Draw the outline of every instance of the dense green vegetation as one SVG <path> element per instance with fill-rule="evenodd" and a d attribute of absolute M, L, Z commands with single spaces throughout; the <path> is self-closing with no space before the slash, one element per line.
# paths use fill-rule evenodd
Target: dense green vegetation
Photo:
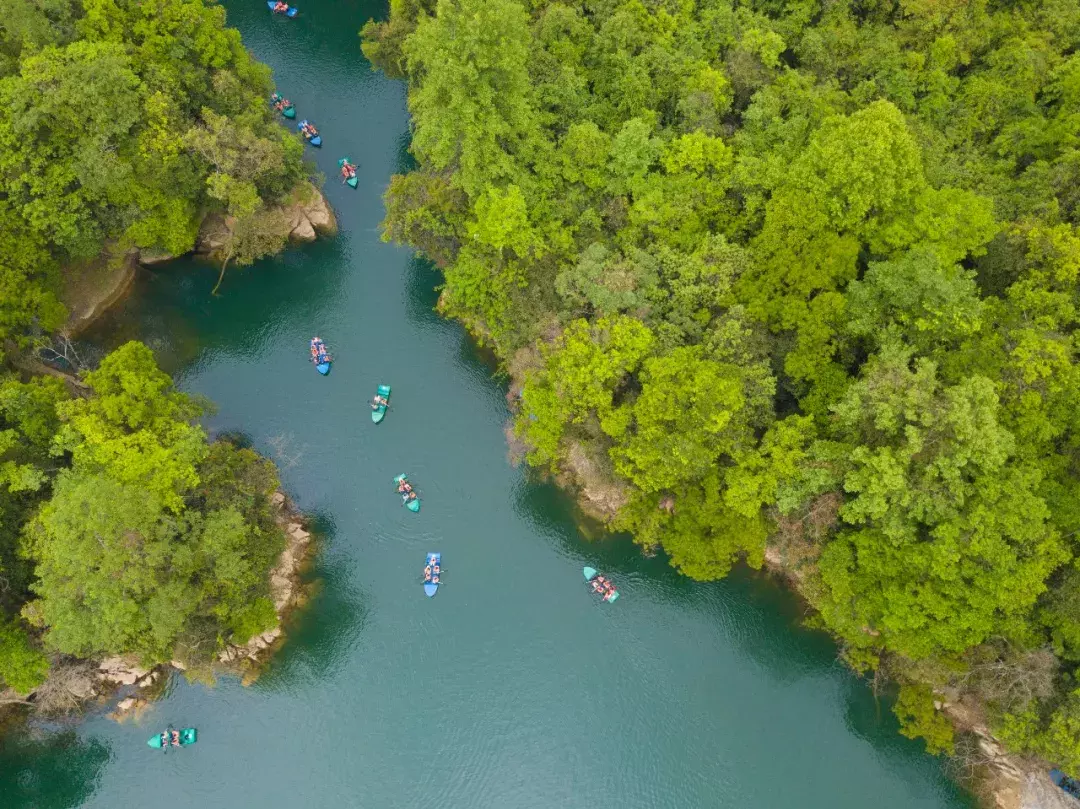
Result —
<path fill-rule="evenodd" d="M 897 710 L 907 734 L 924 736 L 933 750 L 953 750 L 953 734 L 934 702 L 966 702 L 1014 747 L 1080 772 L 1080 368 L 1077 363 L 1080 190 L 1080 5 L 1064 0 L 866 0 L 826 3 L 815 0 L 532 0 L 393 0 L 390 21 L 365 26 L 363 51 L 388 74 L 409 78 L 417 171 L 394 178 L 387 194 L 386 236 L 422 249 L 446 274 L 442 305 L 501 353 L 521 390 L 516 429 L 533 463 L 575 476 L 585 487 L 607 478 L 623 488 L 609 518 L 645 546 L 662 545 L 674 565 L 697 579 L 720 578 L 740 558 L 757 567 L 769 551 L 791 571 L 854 667 L 888 674 L 902 684 Z"/>
<path fill-rule="evenodd" d="M 263 207 L 289 193 L 304 175 L 301 141 L 274 122 L 267 100 L 272 88 L 269 69 L 249 56 L 236 30 L 225 27 L 223 8 L 201 0 L 10 0 L 5 7 L 0 39 L 0 342 L 56 328 L 66 316 L 57 298 L 61 267 L 101 254 L 105 246 L 155 248 L 179 255 L 193 248 L 199 224 L 208 211 L 222 211 L 237 218 L 240 260 L 265 241 L 254 237 Z"/>
<path fill-rule="evenodd" d="M 211 443 L 196 421 L 206 405 L 175 390 L 144 344 L 132 342 L 116 350 L 85 378 L 89 394 L 73 397 L 63 382 L 51 377 L 0 379 L 0 634 L 0 681 L 23 693 L 40 683 L 48 669 L 48 651 L 77 656 L 130 653 L 149 663 L 180 659 L 196 664 L 210 661 L 224 641 L 241 642 L 277 624 L 269 589 L 269 571 L 284 546 L 284 536 L 274 520 L 270 497 L 279 485 L 273 465 L 250 450 L 219 440 Z"/>

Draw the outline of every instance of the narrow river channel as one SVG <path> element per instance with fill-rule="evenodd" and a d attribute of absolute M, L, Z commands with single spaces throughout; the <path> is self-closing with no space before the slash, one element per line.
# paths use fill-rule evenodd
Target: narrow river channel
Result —
<path fill-rule="evenodd" d="M 380 243 L 381 195 L 392 173 L 406 166 L 408 131 L 404 86 L 371 71 L 359 52 L 358 28 L 384 5 L 356 0 L 308 0 L 295 21 L 272 17 L 261 0 L 226 3 L 249 48 L 274 69 L 278 86 L 321 130 L 326 144 L 315 156 L 341 224 L 341 236 L 228 275 L 218 298 L 210 297 L 216 269 L 182 262 L 143 275 L 131 300 L 99 330 L 99 348 L 137 337 L 152 346 L 183 388 L 218 403 L 208 428 L 239 432 L 281 464 L 283 482 L 302 508 L 317 517 L 324 544 L 314 572 L 320 590 L 266 674 L 249 688 L 227 678 L 210 687 L 174 678 L 167 695 L 136 723 L 117 724 L 95 713 L 66 733 L 13 734 L 0 744 L 0 805 L 5 809 L 125 809 L 156 806 L 207 809 L 578 809 L 694 809 L 698 807 L 832 809 L 941 809 L 972 805 L 919 744 L 900 738 L 889 709 L 837 662 L 829 638 L 801 630 L 799 603 L 773 583 L 742 573 L 718 584 L 696 584 L 678 576 L 662 558 L 644 559 L 627 539 L 588 540 L 577 531 L 569 498 L 509 465 L 504 439 L 505 393 L 458 326 L 433 313 L 438 275 L 406 250 Z M 199 728 L 199 744 L 167 757 L 147 750 L 145 738 L 165 724 Z M 598 604 L 582 584 L 581 567 L 587 564 L 612 574 L 623 597 L 614 605 Z M 419 577 L 428 550 L 443 552 L 445 584 L 433 600 L 424 597 Z M 307 340 L 322 335 L 337 356 L 332 375 L 321 379 L 307 360 Z M 366 403 L 379 381 L 393 384 L 393 408 L 382 426 L 371 425 Z M 390 480 L 406 471 L 424 494 L 419 515 L 403 510 Z M 346 154 L 359 163 L 359 190 L 343 187 L 334 177 L 336 160 Z"/>

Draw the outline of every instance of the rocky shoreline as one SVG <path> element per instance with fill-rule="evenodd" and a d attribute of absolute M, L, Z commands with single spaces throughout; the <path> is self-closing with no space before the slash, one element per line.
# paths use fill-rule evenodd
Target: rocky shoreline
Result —
<path fill-rule="evenodd" d="M 1080 809 L 1080 801 L 1064 792 L 1049 777 L 1050 765 L 1046 762 L 1010 753 L 1002 742 L 994 736 L 978 706 L 967 705 L 955 694 L 939 693 L 935 706 L 953 725 L 958 736 L 965 735 L 972 740 L 975 753 L 970 762 L 965 761 L 960 779 L 985 806 L 995 809 Z M 558 486 L 573 496 L 585 522 L 610 523 L 627 499 L 627 488 L 615 477 L 609 461 L 581 443 L 574 443 L 569 450 L 564 467 L 551 477 Z M 805 566 L 813 561 L 814 556 L 796 543 L 768 545 L 765 552 L 765 570 L 782 581 L 804 600 L 808 611 L 814 610 L 806 595 Z M 520 404 L 519 393 L 523 385 L 525 373 L 537 358 L 524 348 L 507 363 L 511 386 L 506 397 L 511 412 L 516 412 Z M 526 449 L 515 433 L 512 419 L 505 428 L 511 462 L 517 464 L 523 460 Z M 475 325 L 465 323 L 466 330 L 476 337 Z M 661 505 L 667 508 L 676 508 L 672 500 Z"/>
<path fill-rule="evenodd" d="M 26 696 L 20 697 L 10 690 L 0 692 L 0 705 L 37 707 L 48 714 L 80 709 L 93 701 L 105 702 L 117 700 L 111 716 L 117 720 L 139 715 L 163 690 L 172 671 L 187 672 L 189 667 L 178 659 L 148 669 L 133 657 L 113 656 L 99 660 L 66 659 L 58 661 L 45 683 Z M 242 676 L 246 685 L 254 680 L 262 666 L 284 642 L 284 623 L 291 612 L 306 602 L 310 588 L 303 582 L 303 575 L 314 553 L 315 543 L 304 517 L 281 490 L 272 496 L 277 522 L 286 537 L 286 545 L 270 574 L 270 588 L 277 615 L 277 625 L 243 644 L 227 646 L 218 653 L 216 662 L 209 671 L 199 671 L 198 675 L 232 674 Z"/>

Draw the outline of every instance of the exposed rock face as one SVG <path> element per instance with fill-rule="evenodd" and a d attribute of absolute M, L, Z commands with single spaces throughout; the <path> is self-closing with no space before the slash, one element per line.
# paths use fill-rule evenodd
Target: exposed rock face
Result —
<path fill-rule="evenodd" d="M 173 260 L 177 257 L 164 250 L 153 248 L 143 248 L 138 250 L 138 262 L 144 266 L 153 266 L 165 263 Z"/>
<path fill-rule="evenodd" d="M 132 287 L 138 266 L 138 253 L 133 251 L 126 254 L 116 254 L 107 252 L 97 259 L 67 267 L 63 275 L 64 285 L 61 294 L 62 301 L 69 310 L 68 320 L 62 331 L 68 336 L 75 336 L 83 331 L 113 305 L 126 297 Z"/>
<path fill-rule="evenodd" d="M 591 456 L 582 444 L 574 443 L 569 448 L 566 457 L 564 472 L 557 477 L 559 484 L 576 488 L 580 492 L 579 502 L 585 513 L 597 519 L 606 521 L 612 519 L 629 500 L 629 490 L 613 474 L 603 469 L 597 459 Z"/>
<path fill-rule="evenodd" d="M 327 200 L 320 190 L 310 183 L 303 183 L 285 204 L 269 209 L 266 216 L 283 222 L 284 234 L 293 242 L 304 243 L 314 241 L 319 235 L 327 237 L 335 235 L 338 229 L 335 217 Z M 235 217 L 213 214 L 205 218 L 200 228 L 195 251 L 216 260 L 221 258 L 236 221 Z"/>
<path fill-rule="evenodd" d="M 134 660 L 120 656 L 107 658 L 98 664 L 98 678 L 104 681 L 122 685 L 133 685 L 150 674 L 149 670 L 141 667 Z"/>
<path fill-rule="evenodd" d="M 270 589 L 280 625 L 250 639 L 246 644 L 227 646 L 218 655 L 219 662 L 226 665 L 239 666 L 248 665 L 247 661 L 256 662 L 284 635 L 280 626 L 285 614 L 303 594 L 300 579 L 301 569 L 310 554 L 311 534 L 298 519 L 284 493 L 279 491 L 272 495 L 271 502 L 278 511 L 278 523 L 286 535 L 286 545 L 270 575 Z"/>

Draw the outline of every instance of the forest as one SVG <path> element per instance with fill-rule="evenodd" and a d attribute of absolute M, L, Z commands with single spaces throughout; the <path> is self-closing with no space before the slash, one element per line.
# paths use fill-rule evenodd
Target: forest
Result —
<path fill-rule="evenodd" d="M 390 20 L 369 22 L 361 33 L 364 53 L 379 70 L 407 80 L 416 169 L 392 179 L 383 235 L 420 250 L 444 272 L 441 306 L 499 354 L 519 396 L 514 430 L 533 465 L 588 485 L 583 468 L 616 488 L 607 523 L 647 548 L 662 548 L 676 568 L 699 581 L 724 577 L 740 561 L 757 568 L 769 557 L 791 576 L 854 669 L 900 685 L 895 708 L 905 735 L 923 737 L 932 752 L 963 752 L 965 743 L 941 708 L 962 704 L 1015 750 L 1080 773 L 1080 371 L 1077 360 L 1080 188 L 1080 5 L 1070 0 L 566 0 L 392 0 Z"/>
<path fill-rule="evenodd" d="M 66 315 L 57 298 L 65 270 L 78 261 L 137 248 L 153 248 L 177 256 L 193 249 L 200 223 L 209 211 L 222 211 L 235 218 L 235 251 L 243 264 L 283 246 L 261 227 L 260 211 L 286 195 L 306 176 L 300 140 L 275 123 L 268 100 L 273 88 L 269 68 L 255 61 L 242 45 L 238 31 L 225 27 L 225 9 L 199 0 L 7 0 L 0 37 L 0 341 L 25 341 L 61 326 Z"/>
<path fill-rule="evenodd" d="M 24 694 L 42 683 L 53 660 L 130 653 L 148 665 L 176 659 L 197 666 L 211 660 L 223 642 L 241 642 L 277 623 L 267 576 L 285 542 L 269 504 L 278 484 L 275 467 L 252 451 L 225 440 L 211 441 L 198 422 L 209 405 L 177 392 L 146 346 L 131 342 L 110 354 L 80 381 L 27 373 L 35 354 L 67 318 L 58 296 L 66 273 L 79 262 L 138 248 L 154 248 L 176 255 L 192 250 L 201 220 L 211 211 L 234 217 L 237 250 L 250 260 L 274 246 L 274 238 L 260 231 L 259 211 L 288 194 L 306 175 L 300 140 L 275 122 L 267 100 L 273 88 L 269 69 L 251 58 L 219 6 L 198 0 L 8 0 L 0 27 L 0 386 L 0 683 Z"/>

